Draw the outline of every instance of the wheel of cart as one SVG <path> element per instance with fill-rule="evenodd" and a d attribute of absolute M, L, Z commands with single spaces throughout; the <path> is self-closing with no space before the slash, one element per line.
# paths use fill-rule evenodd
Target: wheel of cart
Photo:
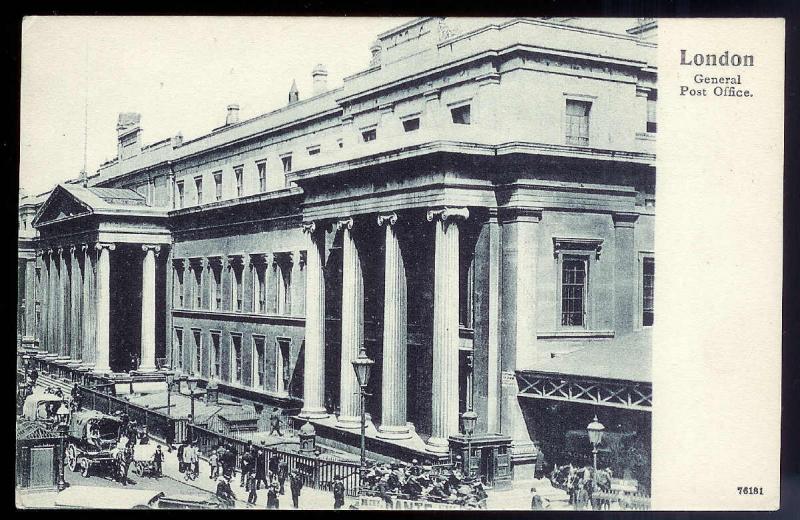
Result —
<path fill-rule="evenodd" d="M 80 473 L 84 478 L 88 478 L 90 474 L 91 463 L 87 457 L 81 457 L 78 461 L 80 468 Z"/>
<path fill-rule="evenodd" d="M 74 472 L 79 469 L 78 462 L 77 449 L 73 443 L 69 443 L 66 450 L 66 464 L 69 470 Z"/>
<path fill-rule="evenodd" d="M 155 451 L 155 444 L 140 444 L 134 446 L 133 457 L 134 468 L 134 473 L 139 476 L 153 476 L 155 473 L 155 465 L 154 461 Z"/>

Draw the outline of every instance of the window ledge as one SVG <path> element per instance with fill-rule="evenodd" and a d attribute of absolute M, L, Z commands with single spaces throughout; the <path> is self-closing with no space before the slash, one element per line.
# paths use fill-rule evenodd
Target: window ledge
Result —
<path fill-rule="evenodd" d="M 303 316 L 289 315 L 261 314 L 257 314 L 250 312 L 237 312 L 201 309 L 195 309 L 173 308 L 172 313 L 177 316 L 201 316 L 207 318 L 216 318 L 229 320 L 237 318 L 244 321 L 288 322 L 289 323 L 302 324 L 305 320 Z"/>
<path fill-rule="evenodd" d="M 609 339 L 615 337 L 615 332 L 612 330 L 559 330 L 561 331 L 543 332 L 537 333 L 537 339 Z"/>

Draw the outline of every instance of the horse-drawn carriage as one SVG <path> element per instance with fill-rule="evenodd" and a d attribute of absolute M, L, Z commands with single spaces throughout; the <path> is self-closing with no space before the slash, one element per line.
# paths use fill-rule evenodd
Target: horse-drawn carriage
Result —
<path fill-rule="evenodd" d="M 54 426 L 57 421 L 57 412 L 63 400 L 54 394 L 39 392 L 35 392 L 25 396 L 22 408 L 22 415 L 26 420 L 42 422 Z"/>
<path fill-rule="evenodd" d="M 118 466 L 118 457 L 120 449 L 117 444 L 117 436 L 121 420 L 93 410 L 86 410 L 71 413 L 68 430 L 69 439 L 65 455 L 68 468 L 72 471 L 80 471 L 83 477 L 88 477 L 92 468 L 100 466 L 108 470 L 116 471 Z"/>

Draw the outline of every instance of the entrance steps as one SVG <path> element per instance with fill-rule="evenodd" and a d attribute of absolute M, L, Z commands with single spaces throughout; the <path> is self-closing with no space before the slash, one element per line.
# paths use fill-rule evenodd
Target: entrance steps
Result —
<path fill-rule="evenodd" d="M 40 373 L 37 382 L 37 386 L 45 388 L 50 387 L 61 389 L 65 396 L 69 395 L 71 391 L 73 383 L 71 381 L 62 379 L 48 374 Z"/>

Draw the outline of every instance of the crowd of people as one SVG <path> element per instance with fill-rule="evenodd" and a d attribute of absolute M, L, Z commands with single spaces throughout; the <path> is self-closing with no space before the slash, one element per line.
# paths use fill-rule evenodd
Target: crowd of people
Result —
<path fill-rule="evenodd" d="M 405 499 L 453 504 L 470 508 L 485 508 L 487 495 L 480 478 L 466 476 L 459 467 L 448 468 L 422 465 L 415 459 L 410 463 L 375 464 L 369 461 L 363 475 L 362 488 L 364 494 L 381 497 L 390 507 L 394 499 Z"/>
<path fill-rule="evenodd" d="M 602 509 L 606 503 L 607 499 L 599 499 L 594 495 L 598 492 L 607 493 L 611 492 L 611 480 L 614 472 L 609 468 L 596 470 L 588 465 L 577 467 L 570 464 L 562 466 L 555 465 L 549 476 L 550 480 L 553 485 L 566 491 L 569 496 L 569 503 L 575 510 L 596 509 Z"/>

